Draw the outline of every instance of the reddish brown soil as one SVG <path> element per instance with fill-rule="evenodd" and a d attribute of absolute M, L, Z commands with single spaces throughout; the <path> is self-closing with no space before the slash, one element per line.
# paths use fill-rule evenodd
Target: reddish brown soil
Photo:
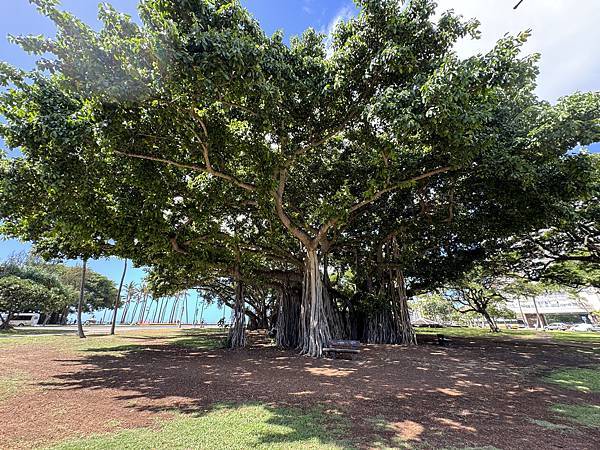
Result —
<path fill-rule="evenodd" d="M 172 408 L 188 412 L 202 413 L 218 402 L 265 402 L 275 406 L 310 407 L 319 405 L 349 418 L 351 438 L 359 447 L 371 447 L 377 443 L 394 446 L 402 440 L 419 448 L 432 448 L 492 446 L 502 449 L 595 449 L 600 441 L 600 430 L 580 427 L 556 417 L 548 408 L 554 403 L 583 403 L 600 405 L 600 395 L 571 391 L 541 381 L 542 374 L 559 367 L 582 367 L 600 364 L 600 356 L 581 348 L 535 342 L 510 342 L 485 339 L 455 339 L 449 348 L 426 344 L 415 347 L 366 346 L 357 360 L 316 360 L 266 346 L 254 335 L 251 347 L 242 351 L 186 349 L 161 345 L 148 339 L 145 349 L 118 356 L 104 353 L 68 354 L 32 346 L 19 346 L 18 351 L 1 353 L 3 373 L 28 373 L 28 389 L 0 402 L 0 428 L 3 448 L 27 448 L 75 436 L 123 428 L 154 425 L 157 419 L 168 417 Z M 568 424 L 571 430 L 549 430 L 533 423 L 531 419 Z"/>

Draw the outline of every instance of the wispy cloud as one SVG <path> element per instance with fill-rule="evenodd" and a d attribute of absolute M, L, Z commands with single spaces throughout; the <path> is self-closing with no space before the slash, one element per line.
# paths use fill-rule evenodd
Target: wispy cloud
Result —
<path fill-rule="evenodd" d="M 336 28 L 340 22 L 346 21 L 352 18 L 357 14 L 357 10 L 351 3 L 342 7 L 338 10 L 333 18 L 329 23 L 325 29 L 322 29 L 319 31 L 327 35 L 326 40 L 327 57 L 330 57 L 333 53 L 333 34 Z"/>
<path fill-rule="evenodd" d="M 312 4 L 314 0 L 303 0 L 302 5 L 302 9 L 306 14 L 311 15 L 313 12 Z"/>

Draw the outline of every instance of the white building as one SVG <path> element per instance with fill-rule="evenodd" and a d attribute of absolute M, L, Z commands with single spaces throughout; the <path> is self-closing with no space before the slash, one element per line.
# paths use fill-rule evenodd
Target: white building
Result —
<path fill-rule="evenodd" d="M 542 325 L 554 322 L 585 322 L 589 323 L 595 321 L 591 313 L 595 311 L 600 311 L 600 294 L 598 290 L 588 289 L 581 292 L 576 295 L 562 292 L 551 293 L 532 298 L 525 297 L 515 298 L 508 302 L 507 306 L 516 314 L 517 318 L 527 322 L 529 326 L 537 326 L 537 314 L 541 315 Z"/>

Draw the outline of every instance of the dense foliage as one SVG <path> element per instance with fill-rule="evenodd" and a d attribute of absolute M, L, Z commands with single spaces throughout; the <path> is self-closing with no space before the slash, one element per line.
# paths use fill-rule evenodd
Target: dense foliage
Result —
<path fill-rule="evenodd" d="M 477 24 L 447 11 L 435 19 L 435 4 L 429 0 L 360 0 L 358 16 L 338 25 L 329 48 L 324 36 L 310 29 L 286 44 L 280 31 L 268 37 L 240 3 L 222 0 L 182 1 L 142 0 L 139 7 L 141 25 L 104 4 L 99 12 L 103 26 L 98 32 L 59 8 L 53 0 L 31 0 L 57 25 L 57 37 L 21 36 L 11 40 L 39 57 L 37 68 L 28 73 L 2 63 L 0 81 L 9 88 L 0 96 L 1 136 L 23 156 L 1 160 L 0 211 L 2 233 L 34 241 L 47 256 L 89 257 L 113 254 L 150 267 L 153 290 L 164 293 L 194 287 L 233 293 L 234 316 L 230 344 L 243 345 L 245 293 L 258 288 L 280 299 L 267 315 L 278 327 L 278 343 L 318 357 L 331 337 L 354 337 L 370 342 L 413 343 L 406 298 L 456 279 L 486 255 L 497 251 L 510 237 L 540 230 L 565 213 L 565 206 L 588 195 L 595 175 L 593 158 L 572 148 L 600 140 L 600 94 L 576 92 L 553 105 L 534 97 L 537 55 L 519 55 L 528 33 L 504 37 L 487 53 L 460 60 L 452 48 L 460 38 L 477 35 Z"/>

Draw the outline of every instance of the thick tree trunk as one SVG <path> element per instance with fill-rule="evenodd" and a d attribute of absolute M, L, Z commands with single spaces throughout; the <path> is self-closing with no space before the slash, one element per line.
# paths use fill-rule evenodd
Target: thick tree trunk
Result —
<path fill-rule="evenodd" d="M 83 259 L 82 273 L 80 287 L 80 291 L 77 312 L 77 319 L 78 335 L 81 339 L 86 337 L 83 330 L 82 317 L 82 312 L 84 297 L 85 281 L 87 265 L 87 259 Z"/>
<path fill-rule="evenodd" d="M 393 323 L 392 313 L 388 308 L 377 311 L 374 311 L 365 318 L 365 322 L 362 339 L 365 343 L 374 344 L 395 344 L 397 337 L 396 330 Z"/>
<path fill-rule="evenodd" d="M 410 317 L 403 275 L 401 271 L 393 270 L 380 273 L 382 288 L 379 295 L 384 297 L 385 301 L 377 310 L 370 313 L 365 319 L 362 338 L 366 343 L 383 344 L 417 345 L 416 335 L 410 321 Z"/>
<path fill-rule="evenodd" d="M 230 328 L 227 343 L 227 347 L 232 349 L 245 347 L 246 342 L 245 335 L 245 316 L 244 293 L 243 284 L 239 277 L 235 277 L 237 278 L 235 290 L 235 300 L 233 316 L 233 321 Z"/>
<path fill-rule="evenodd" d="M 112 321 L 110 334 L 113 335 L 115 334 L 116 321 L 117 317 L 117 313 L 119 306 L 121 293 L 124 280 L 126 274 L 127 266 L 127 259 L 125 259 L 124 266 L 116 298 L 114 307 Z"/>
<path fill-rule="evenodd" d="M 303 288 L 303 299 L 301 312 L 302 336 L 301 345 L 302 343 L 301 353 L 309 356 L 318 357 L 323 357 L 323 349 L 331 339 L 331 335 L 327 317 L 325 311 L 323 297 L 323 288 L 319 264 L 318 251 L 316 248 L 308 248 L 305 263 L 305 274 Z"/>
<path fill-rule="evenodd" d="M 332 339 L 349 339 L 349 335 L 350 333 L 348 324 L 346 318 L 331 298 L 330 293 L 330 286 L 329 277 L 327 271 L 327 263 L 324 259 L 323 281 L 322 286 L 323 294 L 323 305 L 326 318 L 327 317 L 330 333 Z"/>
<path fill-rule="evenodd" d="M 405 345 L 417 345 L 416 335 L 412 326 L 410 318 L 410 314 L 408 306 L 408 298 L 406 292 L 406 286 L 404 276 L 401 270 L 396 270 L 396 294 L 393 305 L 393 310 L 395 318 L 395 322 L 398 332 L 397 343 Z"/>
<path fill-rule="evenodd" d="M 282 290 L 280 295 L 278 316 L 277 317 L 276 343 L 278 347 L 288 349 L 297 348 L 299 344 L 300 330 L 300 318 L 301 298 L 297 296 L 297 291 L 286 285 Z"/>

